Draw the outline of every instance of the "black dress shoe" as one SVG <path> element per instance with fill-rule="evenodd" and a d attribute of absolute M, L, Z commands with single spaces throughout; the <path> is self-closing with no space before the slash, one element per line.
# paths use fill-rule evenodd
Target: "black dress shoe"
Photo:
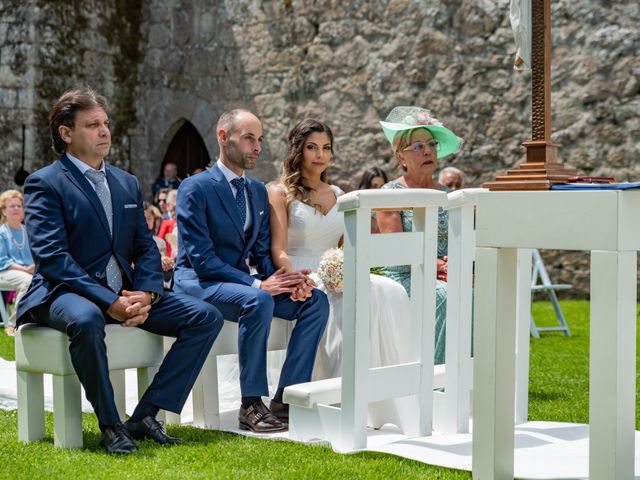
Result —
<path fill-rule="evenodd" d="M 272 414 L 282 421 L 288 424 L 289 418 L 289 404 L 279 402 L 275 400 L 271 400 L 270 405 L 270 409 Z"/>
<path fill-rule="evenodd" d="M 267 409 L 262 400 L 258 400 L 245 409 L 241 407 L 239 413 L 239 428 L 243 430 L 249 430 L 258 433 L 270 433 L 283 432 L 288 430 L 288 424 L 280 420 Z"/>
<path fill-rule="evenodd" d="M 115 425 L 106 427 L 102 432 L 100 441 L 100 445 L 104 448 L 107 453 L 112 454 L 128 454 L 136 452 L 137 450 L 136 446 L 131 437 L 128 430 L 121 422 Z"/>
<path fill-rule="evenodd" d="M 127 421 L 125 425 L 132 437 L 138 440 L 151 439 L 160 444 L 165 445 L 175 445 L 183 443 L 181 439 L 169 436 L 165 432 L 162 424 L 152 416 L 148 416 L 137 422 Z"/>

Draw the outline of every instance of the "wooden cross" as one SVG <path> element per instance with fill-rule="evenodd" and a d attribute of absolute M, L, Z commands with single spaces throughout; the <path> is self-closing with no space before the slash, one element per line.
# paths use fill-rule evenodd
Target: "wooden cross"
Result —
<path fill-rule="evenodd" d="M 509 170 L 506 175 L 497 176 L 495 181 L 484 183 L 483 187 L 493 190 L 549 190 L 553 184 L 566 182 L 568 177 L 576 175 L 576 170 L 566 168 L 557 160 L 557 149 L 558 145 L 551 140 L 552 125 L 551 120 L 551 15 L 550 8 L 551 0 L 531 0 L 532 45 L 531 60 L 532 82 L 532 139 L 523 143 L 527 150 L 526 155 L 526 161 L 522 163 L 515 169 Z"/>

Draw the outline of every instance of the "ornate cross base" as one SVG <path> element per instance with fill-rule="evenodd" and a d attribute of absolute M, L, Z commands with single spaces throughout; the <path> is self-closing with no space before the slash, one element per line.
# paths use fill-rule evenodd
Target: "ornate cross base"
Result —
<path fill-rule="evenodd" d="M 495 181 L 483 183 L 483 187 L 493 191 L 504 190 L 549 190 L 553 184 L 565 183 L 569 177 L 576 175 L 576 170 L 567 168 L 557 161 L 557 144 L 547 141 L 529 141 L 522 143 L 527 149 L 527 160 L 514 169 L 508 171 L 506 175 L 496 177 Z"/>

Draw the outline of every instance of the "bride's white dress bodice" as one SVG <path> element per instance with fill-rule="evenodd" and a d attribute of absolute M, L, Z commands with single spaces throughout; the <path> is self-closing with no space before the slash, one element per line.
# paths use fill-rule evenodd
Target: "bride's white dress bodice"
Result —
<path fill-rule="evenodd" d="M 315 271 L 322 255 L 328 249 L 337 247 L 343 232 L 343 213 L 338 211 L 336 204 L 324 215 L 313 207 L 298 200 L 294 200 L 290 205 L 289 212 L 288 247 L 288 253 L 294 269 L 309 268 Z M 336 196 L 341 193 L 338 188 Z"/>

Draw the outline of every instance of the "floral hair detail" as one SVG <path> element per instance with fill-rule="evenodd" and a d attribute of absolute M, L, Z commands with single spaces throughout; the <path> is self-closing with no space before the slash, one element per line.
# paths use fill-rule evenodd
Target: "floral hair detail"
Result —
<path fill-rule="evenodd" d="M 441 122 L 436 118 L 432 116 L 428 110 L 422 110 L 411 114 L 406 116 L 401 122 L 410 125 L 420 125 L 439 126 L 443 126 L 442 122 Z"/>

